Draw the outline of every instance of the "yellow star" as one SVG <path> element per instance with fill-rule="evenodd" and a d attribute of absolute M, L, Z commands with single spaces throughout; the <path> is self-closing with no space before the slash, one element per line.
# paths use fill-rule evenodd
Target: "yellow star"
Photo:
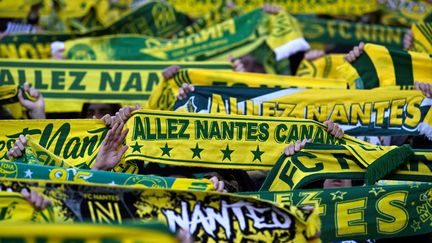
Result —
<path fill-rule="evenodd" d="M 332 201 L 338 199 L 338 198 L 342 200 L 345 198 L 343 198 L 346 193 L 347 195 L 347 192 L 336 191 L 335 193 L 330 193 L 332 196 Z"/>
<path fill-rule="evenodd" d="M 382 192 L 387 192 L 381 187 L 376 187 L 372 188 L 369 192 L 370 193 L 374 193 L 376 197 L 377 195 L 378 197 L 378 194 Z"/>

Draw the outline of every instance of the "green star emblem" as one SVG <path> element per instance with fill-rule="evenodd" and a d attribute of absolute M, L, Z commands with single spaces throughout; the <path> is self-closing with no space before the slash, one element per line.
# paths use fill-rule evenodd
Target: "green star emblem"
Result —
<path fill-rule="evenodd" d="M 376 187 L 372 188 L 369 192 L 370 193 L 372 193 L 376 196 L 378 196 L 379 193 L 384 192 L 386 191 L 381 187 Z"/>
<path fill-rule="evenodd" d="M 234 151 L 235 150 L 230 150 L 229 147 L 228 143 L 226 147 L 224 150 L 219 150 L 223 153 L 223 157 L 222 161 L 226 159 L 227 158 L 230 162 L 231 160 L 231 155 Z"/>
<path fill-rule="evenodd" d="M 171 157 L 170 152 L 173 148 L 168 147 L 168 146 L 167 142 L 164 147 L 160 147 L 161 151 L 162 149 L 162 155 L 160 156 L 168 155 L 168 157 Z"/>
<path fill-rule="evenodd" d="M 197 142 L 195 148 L 190 148 L 193 153 L 192 158 L 192 159 L 196 157 L 199 157 L 197 158 L 201 159 L 200 153 L 205 149 L 199 148 L 198 144 Z"/>
<path fill-rule="evenodd" d="M 413 231 L 416 232 L 416 231 L 421 229 L 420 222 L 420 221 L 413 220 L 413 225 L 412 223 L 411 228 L 413 228 Z"/>
<path fill-rule="evenodd" d="M 131 146 L 132 150 L 132 154 L 133 152 L 137 152 L 141 153 L 141 147 L 143 147 L 143 145 L 139 145 L 137 141 L 135 144 L 136 145 Z"/>
<path fill-rule="evenodd" d="M 335 199 L 339 199 L 343 200 L 344 195 L 348 193 L 346 192 L 337 191 L 334 193 L 330 193 L 331 196 L 332 194 L 332 201 L 337 200 Z"/>
<path fill-rule="evenodd" d="M 256 161 L 254 160 L 260 160 L 258 161 L 262 162 L 261 157 L 261 155 L 265 152 L 260 151 L 259 149 L 259 145 L 258 144 L 256 150 L 253 150 L 251 151 L 254 157 L 253 158 L 252 162 Z"/>
<path fill-rule="evenodd" d="M 419 188 L 420 183 L 416 182 L 411 182 L 414 184 L 410 185 L 410 188 Z"/>

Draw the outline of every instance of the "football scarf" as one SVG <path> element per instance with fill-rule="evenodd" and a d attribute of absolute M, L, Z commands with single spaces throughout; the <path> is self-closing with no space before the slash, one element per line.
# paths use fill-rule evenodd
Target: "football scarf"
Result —
<path fill-rule="evenodd" d="M 346 134 L 357 136 L 368 135 L 372 136 L 381 135 L 397 135 L 410 134 L 415 135 L 422 134 L 432 127 L 432 99 L 426 97 L 419 91 L 409 90 L 345 90 L 323 89 L 296 89 L 264 88 L 213 86 L 195 86 L 194 92 L 189 93 L 185 99 L 176 101 L 173 110 L 184 112 L 222 114 L 235 114 L 253 116 L 290 117 L 310 119 L 320 122 L 331 120 L 341 125 Z"/>
<path fill-rule="evenodd" d="M 99 147 L 109 130 L 102 121 L 94 119 L 77 119 L 73 120 L 0 120 L 0 127 L 8 129 L 0 129 L 0 160 L 7 160 L 6 153 L 14 144 L 20 134 L 29 135 L 41 146 L 60 158 L 60 160 L 64 160 L 74 167 L 78 167 L 87 161 L 91 161 L 92 157 Z M 45 154 L 43 157 L 36 157 L 38 160 L 43 161 L 51 165 L 58 163 L 58 159 L 54 160 Z"/>
<path fill-rule="evenodd" d="M 180 65 L 185 68 L 230 69 L 232 64 L 225 62 L 131 62 L 60 61 L 60 60 L 51 61 L 39 60 L 20 60 L 0 59 L 0 86 L 11 85 L 21 85 L 25 82 L 29 83 L 43 94 L 46 104 L 46 112 L 81 112 L 84 103 L 120 103 L 123 105 L 133 105 L 139 103 L 145 106 L 150 95 L 162 95 L 155 91 L 156 86 L 162 81 L 162 70 L 172 65 Z"/>
<path fill-rule="evenodd" d="M 300 209 L 294 206 L 288 206 L 280 207 L 269 202 L 263 201 L 248 197 L 242 197 L 237 195 L 194 191 L 179 191 L 181 190 L 123 188 L 117 187 L 74 184 L 66 184 L 58 182 L 52 182 L 45 185 L 41 183 L 37 186 L 31 184 L 12 182 L 2 179 L 4 187 L 10 187 L 17 191 L 26 186 L 43 192 L 52 202 L 52 209 L 55 213 L 57 222 L 85 222 L 117 224 L 123 224 L 130 221 L 137 222 L 156 220 L 168 226 L 172 233 L 184 228 L 188 230 L 196 241 L 203 241 L 207 240 L 240 242 L 244 240 L 266 241 L 281 240 L 288 242 L 304 242 L 316 236 L 320 228 L 318 213 Z M 12 200 L 1 200 L 8 204 L 16 202 Z M 12 214 L 21 214 L 13 210 Z"/>
<path fill-rule="evenodd" d="M 137 187 L 156 188 L 161 188 L 183 190 L 194 190 L 207 191 L 214 190 L 212 182 L 206 179 L 193 179 L 181 178 L 165 177 L 150 175 L 136 175 L 116 172 L 112 172 L 92 170 L 88 170 L 45 165 L 27 164 L 18 160 L 13 162 L 0 162 L 0 177 L 12 180 L 17 180 L 21 181 L 26 180 L 30 182 L 34 180 L 42 181 L 77 182 L 84 184 L 98 184 L 121 185 L 128 185 Z"/>
<path fill-rule="evenodd" d="M 125 142 L 130 148 L 126 152 L 124 157 L 126 162 L 138 160 L 183 166 L 190 166 L 233 169 L 233 168 L 270 170 L 286 145 L 300 139 L 309 138 L 316 142 L 330 144 L 367 144 L 346 135 L 343 139 L 336 139 L 326 131 L 326 127 L 319 123 L 309 120 L 276 117 L 272 118 L 206 114 L 201 115 L 164 111 L 141 110 L 136 112 L 124 125 L 130 129 Z M 0 126 L 9 128 L 0 131 L 0 160 L 7 160 L 6 154 L 20 134 L 29 135 L 42 147 L 61 159 L 55 159 L 44 150 L 34 146 L 32 154 L 39 162 L 49 165 L 71 166 L 79 168 L 89 168 L 108 130 L 102 121 L 89 119 L 77 119 L 73 120 L 6 120 L 0 121 Z M 119 170 L 123 172 L 134 173 L 129 171 Z"/>
<path fill-rule="evenodd" d="M 406 147 L 395 148 L 393 147 L 365 146 L 345 145 L 341 146 L 333 145 L 311 144 L 306 144 L 305 148 L 289 157 L 282 155 L 271 170 L 260 190 L 263 191 L 271 191 L 290 190 L 300 188 L 311 182 L 318 180 L 331 179 L 356 179 L 360 180 L 365 179 L 368 184 L 372 184 L 377 181 L 384 178 L 398 180 L 431 182 L 432 178 L 431 174 L 432 170 L 432 150 L 414 150 L 414 156 L 412 150 Z"/>
<path fill-rule="evenodd" d="M 250 73 L 243 73 L 231 71 L 220 71 L 198 70 L 190 70 L 180 70 L 173 78 L 168 81 L 160 83 L 156 88 L 156 92 L 149 97 L 148 108 L 153 109 L 167 110 L 172 109 L 178 89 L 184 83 L 205 86 L 223 86 L 246 87 L 291 88 L 316 88 L 347 89 L 347 84 L 345 80 L 340 79 L 307 78 L 290 76 Z"/>
<path fill-rule="evenodd" d="M 234 0 L 230 1 L 237 6 L 240 6 L 244 12 L 253 10 L 255 8 L 261 7 L 265 4 L 274 4 L 285 8 L 289 13 L 296 14 L 308 13 L 315 14 L 342 15 L 364 15 L 362 14 L 373 12 L 379 9 L 379 5 L 374 1 L 369 0 L 360 2 L 354 1 L 345 1 L 339 0 L 328 2 L 330 1 L 322 2 L 318 1 L 302 0 L 273 1 L 253 0 Z M 227 2 L 223 0 L 211 0 L 187 2 L 179 0 L 169 0 L 178 11 L 185 13 L 194 17 L 199 17 L 211 10 L 221 6 Z"/>
<path fill-rule="evenodd" d="M 225 169 L 268 170 L 272 168 L 285 147 L 290 143 L 307 138 L 319 143 L 332 144 L 368 144 L 346 135 L 341 139 L 337 139 L 328 133 L 322 124 L 309 120 L 275 117 L 260 117 L 213 114 L 198 114 L 161 111 L 140 110 L 133 113 L 125 125 L 130 131 L 126 138 L 126 142 L 132 149 L 127 150 L 124 156 L 124 161 L 137 160 L 184 166 L 190 166 Z"/>
<path fill-rule="evenodd" d="M 363 89 L 369 89 L 377 87 L 398 86 L 413 86 L 414 81 L 432 83 L 432 78 L 431 74 L 432 66 L 432 59 L 429 54 L 419 53 L 387 48 L 386 47 L 372 44 L 365 44 L 364 51 L 353 63 L 345 63 L 338 68 L 340 75 L 343 75 L 351 85 L 355 85 L 356 88 Z"/>
<path fill-rule="evenodd" d="M 403 49 L 403 39 L 406 32 L 405 28 L 382 25 L 355 23 L 344 21 L 329 20 L 305 18 L 298 21 L 306 39 L 310 42 L 326 43 L 330 44 L 357 45 L 361 42 L 369 43 L 373 43 L 390 47 Z"/>
<path fill-rule="evenodd" d="M 418 23 L 420 24 L 415 24 L 411 26 L 411 30 L 413 33 L 414 40 L 413 41 L 412 51 L 427 53 L 431 54 L 432 52 L 432 23 Z"/>
<path fill-rule="evenodd" d="M 278 15 L 264 14 L 260 8 L 243 15 L 228 20 L 185 37 L 172 40 L 162 39 L 132 35 L 119 35 L 94 38 L 83 38 L 65 42 L 65 53 L 68 59 L 74 59 L 77 53 L 86 53 L 87 59 L 98 60 L 146 60 L 150 61 L 183 60 L 193 61 L 204 60 L 226 60 L 228 53 L 235 58 L 248 54 L 262 45 L 266 46 L 270 53 L 274 52 L 278 61 L 300 51 L 308 50 L 309 46 L 302 36 L 301 31 L 295 18 L 281 11 Z"/>
<path fill-rule="evenodd" d="M 295 76 L 311 78 L 339 79 L 344 79 L 338 72 L 336 68 L 345 62 L 344 55 L 340 54 L 329 54 L 331 55 L 326 55 L 311 61 L 312 60 L 303 59 L 300 64 L 298 68 Z"/>
<path fill-rule="evenodd" d="M 172 6 L 163 3 L 159 1 L 150 1 L 126 14 L 105 28 L 95 28 L 85 32 L 61 33 L 50 32 L 30 34 L 22 34 L 6 35 L 0 41 L 0 58 L 20 58 L 43 59 L 47 59 L 51 57 L 51 43 L 55 41 L 62 41 L 89 36 L 100 36 L 112 34 L 126 33 L 131 34 L 141 34 L 149 36 L 169 37 L 189 24 L 186 16 L 175 11 Z M 91 55 L 85 46 L 77 46 L 73 51 L 75 59 L 90 59 Z M 73 4 L 76 1 L 67 1 Z"/>
<path fill-rule="evenodd" d="M 383 14 L 381 18 L 381 22 L 386 25 L 398 25 L 409 26 L 412 24 L 420 22 L 430 22 L 432 19 L 432 5 L 426 1 L 408 0 L 386 0 L 381 2 L 381 7 Z"/>
<path fill-rule="evenodd" d="M 348 240 L 365 241 L 369 239 L 394 238 L 405 236 L 421 234 L 426 234 L 432 232 L 430 225 L 432 221 L 431 211 L 432 187 L 432 183 L 417 183 L 409 185 L 385 186 L 360 186 L 348 188 L 333 188 L 306 190 L 278 191 L 279 192 L 261 192 L 239 193 L 240 194 L 270 201 L 281 205 L 312 206 L 319 210 L 321 222 L 323 222 L 321 229 L 321 238 L 323 242 L 332 242 Z"/>

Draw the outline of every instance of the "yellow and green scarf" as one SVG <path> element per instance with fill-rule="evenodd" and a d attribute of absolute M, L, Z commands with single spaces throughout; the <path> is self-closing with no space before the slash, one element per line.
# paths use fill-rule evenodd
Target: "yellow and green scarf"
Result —
<path fill-rule="evenodd" d="M 306 144 L 305 148 L 289 157 L 282 155 L 272 169 L 266 179 L 260 190 L 261 191 L 273 191 L 290 190 L 300 188 L 311 182 L 318 180 L 331 179 L 355 179 L 359 180 L 366 179 L 367 184 L 372 184 L 381 179 L 385 178 L 398 180 L 431 182 L 432 178 L 431 174 L 432 170 L 432 150 L 412 150 L 408 147 L 403 146 L 398 148 L 394 147 L 385 147 L 366 145 L 339 145 Z"/>
<path fill-rule="evenodd" d="M 414 81 L 432 83 L 432 78 L 431 74 L 432 66 L 432 57 L 428 54 L 413 52 L 409 52 L 372 44 L 365 44 L 364 51 L 353 63 L 345 63 L 339 67 L 340 75 L 343 75 L 347 80 L 349 84 L 361 89 L 369 89 L 377 87 L 398 86 L 413 86 Z"/>
<path fill-rule="evenodd" d="M 314 78 L 337 79 L 344 79 L 337 70 L 337 67 L 344 63 L 344 55 L 340 54 L 329 54 L 331 55 L 326 55 L 322 57 L 312 60 L 303 59 L 300 64 L 295 75 L 301 77 Z"/>
<path fill-rule="evenodd" d="M 411 26 L 411 30 L 413 34 L 414 39 L 413 42 L 412 51 L 427 53 L 431 54 L 432 52 L 432 23 L 420 23 Z"/>
<path fill-rule="evenodd" d="M 276 203 L 280 205 L 311 206 L 319 211 L 321 221 L 323 222 L 321 229 L 321 240 L 324 242 L 333 242 L 347 240 L 365 241 L 372 238 L 376 240 L 382 238 L 395 238 L 403 236 L 422 234 L 426 234 L 431 232 L 430 224 L 432 221 L 432 204 L 430 203 L 432 198 L 432 183 L 417 183 L 409 185 L 383 186 L 362 186 L 339 188 L 333 188 L 302 190 L 297 189 L 289 191 L 239 193 L 239 194 L 258 198 Z"/>
<path fill-rule="evenodd" d="M 421 22 L 430 22 L 432 19 L 432 4 L 426 1 L 410 0 L 386 0 L 381 2 L 381 8 L 383 13 L 381 17 L 381 22 L 386 25 L 409 26 L 416 23 Z"/>
<path fill-rule="evenodd" d="M 355 136 L 372 135 L 399 135 L 410 134 L 414 135 L 423 134 L 428 128 L 432 127 L 432 99 L 425 97 L 420 91 L 382 90 L 341 90 L 327 89 L 306 89 L 294 88 L 290 89 L 272 88 L 263 88 L 215 86 L 196 86 L 194 90 L 184 99 L 176 101 L 173 110 L 183 112 L 221 114 L 234 114 L 252 116 L 283 117 L 290 117 L 310 119 L 320 122 L 331 120 L 341 125 L 347 134 Z M 431 134 L 426 134 L 430 138 Z"/>
<path fill-rule="evenodd" d="M 120 186 L 125 185 L 132 186 L 136 188 L 161 188 L 183 190 L 192 190 L 209 191 L 214 190 L 212 182 L 206 179 L 192 179 L 184 178 L 164 177 L 152 175 L 139 175 L 116 172 L 112 172 L 91 170 L 79 169 L 71 167 L 65 167 L 31 164 L 27 164 L 19 160 L 12 162 L 0 162 L 0 177 L 15 180 L 21 181 L 25 180 L 29 182 L 34 181 L 43 181 L 76 182 L 86 184 L 116 185 Z"/>
<path fill-rule="evenodd" d="M 276 1 L 252 0 L 233 0 L 232 3 L 240 7 L 243 11 L 247 12 L 259 7 L 261 7 L 265 4 L 274 4 L 283 7 L 288 12 L 294 14 L 317 14 L 340 15 L 355 15 L 357 16 L 376 11 L 379 9 L 379 5 L 375 1 L 367 0 L 362 2 L 337 0 L 333 1 L 321 1 L 299 0 Z M 227 2 L 223 0 L 195 0 L 191 3 L 190 1 L 174 0 L 169 0 L 179 12 L 183 12 L 194 17 L 199 17 L 211 10 L 221 6 Z"/>
<path fill-rule="evenodd" d="M 203 60 L 226 60 L 229 53 L 235 58 L 248 54 L 259 47 L 264 45 L 270 53 L 264 57 L 280 60 L 300 51 L 307 50 L 309 46 L 303 37 L 295 18 L 283 12 L 276 15 L 264 14 L 260 8 L 246 14 L 223 22 L 185 37 L 172 40 L 145 37 L 134 35 L 125 35 L 107 36 L 96 38 L 83 38 L 65 42 L 65 53 L 68 59 L 74 59 L 77 54 L 83 55 L 92 60 L 147 60 L 151 61 L 182 60 L 194 61 Z M 274 50 L 276 57 L 272 56 Z"/>
<path fill-rule="evenodd" d="M 145 106 L 150 95 L 162 95 L 155 91 L 157 85 L 163 80 L 162 74 L 162 70 L 172 65 L 180 65 L 185 68 L 223 69 L 227 70 L 231 69 L 231 64 L 227 62 L 119 62 L 73 61 L 23 60 L 0 59 L 0 87 L 11 85 L 15 91 L 17 86 L 27 82 L 37 89 L 43 94 L 46 104 L 46 112 L 81 112 L 84 103 L 89 103 L 93 102 L 100 103 L 120 103 L 123 105 L 134 105 L 138 103 Z"/>
<path fill-rule="evenodd" d="M 214 168 L 231 168 L 270 170 L 287 145 L 299 139 L 309 138 L 316 142 L 330 144 L 365 144 L 347 135 L 342 139 L 336 139 L 328 133 L 324 125 L 311 120 L 275 117 L 271 118 L 263 117 L 253 117 L 213 114 L 192 114 L 164 111 L 141 110 L 136 112 L 125 124 L 130 130 L 125 142 L 129 147 L 124 157 L 126 162 L 135 160 L 146 161 L 183 166 L 192 166 Z M 74 167 L 88 168 L 108 130 L 102 121 L 89 119 L 77 120 L 20 120 L 0 121 L 0 126 L 9 128 L 0 131 L 0 160 L 7 160 L 6 154 L 20 134 L 29 135 L 40 145 Z M 50 165 L 62 165 L 40 151 L 44 156 L 40 160 Z"/>
<path fill-rule="evenodd" d="M 29 34 L 18 34 L 6 35 L 0 41 L 0 58 L 20 58 L 43 59 L 47 59 L 51 57 L 51 43 L 55 41 L 64 41 L 78 38 L 94 36 L 100 36 L 123 33 L 128 34 L 139 34 L 148 36 L 163 37 L 169 37 L 181 30 L 189 24 L 187 16 L 179 13 L 171 6 L 159 1 L 150 1 L 129 12 L 111 24 L 106 27 L 97 27 L 81 32 L 72 32 L 68 33 L 56 32 L 48 32 Z M 74 49 L 74 59 L 90 59 L 91 55 L 86 48 L 81 46 Z M 71 4 L 78 3 L 78 1 L 67 1 Z"/>
<path fill-rule="evenodd" d="M 345 21 L 333 20 L 315 19 L 308 17 L 298 20 L 305 37 L 308 42 L 331 44 L 339 45 L 338 44 L 354 46 L 363 41 L 364 42 L 373 43 L 390 47 L 399 48 L 403 48 L 403 39 L 406 32 L 405 28 L 382 25 L 357 23 Z"/>
<path fill-rule="evenodd" d="M 287 242 L 306 242 L 316 236 L 320 228 L 318 213 L 300 209 L 294 206 L 278 206 L 272 203 L 251 198 L 225 193 L 220 193 L 158 189 L 132 189 L 128 187 L 119 187 L 86 185 L 77 183 L 69 184 L 59 182 L 41 183 L 37 185 L 13 182 L 2 179 L 2 186 L 9 187 L 19 190 L 24 187 L 42 191 L 52 202 L 52 210 L 58 214 L 55 214 L 57 222 L 83 222 L 117 224 L 124 224 L 130 221 L 137 222 L 156 220 L 168 226 L 172 233 L 185 228 L 196 241 L 224 241 L 241 242 L 245 240 L 265 241 L 280 240 Z M 1 200 L 7 203 L 13 203 L 15 200 Z M 11 214 L 22 214 L 18 210 Z"/>
<path fill-rule="evenodd" d="M 334 79 L 312 78 L 298 77 L 278 75 L 250 73 L 243 73 L 231 71 L 214 71 L 206 70 L 191 69 L 187 70 L 180 70 L 173 78 L 166 82 L 161 82 L 156 88 L 157 92 L 151 95 L 148 102 L 148 108 L 165 110 L 172 109 L 178 89 L 184 83 L 205 86 L 222 86 L 245 87 L 256 87 L 279 88 L 309 88 L 342 89 L 347 89 L 347 84 L 345 80 L 341 79 Z"/>

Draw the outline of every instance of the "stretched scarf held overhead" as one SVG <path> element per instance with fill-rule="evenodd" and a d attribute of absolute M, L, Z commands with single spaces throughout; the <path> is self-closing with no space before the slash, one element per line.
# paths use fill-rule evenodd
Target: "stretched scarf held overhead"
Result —
<path fill-rule="evenodd" d="M 430 212 L 432 208 L 430 201 L 432 197 L 432 183 L 416 183 L 409 185 L 385 186 L 361 186 L 353 187 L 304 190 L 297 189 L 292 191 L 260 192 L 238 193 L 241 195 L 246 195 L 270 201 L 280 205 L 313 206 L 319 211 L 321 222 L 325 222 L 321 228 L 321 238 L 323 242 L 331 242 L 349 240 L 365 241 L 369 239 L 394 238 L 405 236 L 411 236 L 430 233 L 432 229 L 429 224 L 432 222 L 432 218 Z"/>
<path fill-rule="evenodd" d="M 0 129 L 0 160 L 7 160 L 7 152 L 14 144 L 20 134 L 27 135 L 31 135 L 35 142 L 52 153 L 60 158 L 60 161 L 65 160 L 71 165 L 75 167 L 87 161 L 91 161 L 92 157 L 99 147 L 109 130 L 101 120 L 91 119 L 83 120 L 75 119 L 73 120 L 0 120 L 0 126 L 7 129 Z M 39 157 L 40 161 L 45 161 L 50 164 L 60 163 L 57 159 L 52 162 L 52 158 L 45 156 L 43 160 Z"/>
<path fill-rule="evenodd" d="M 359 89 L 369 89 L 378 87 L 399 86 L 413 86 L 414 81 L 432 83 L 432 57 L 428 54 L 405 51 L 372 44 L 366 44 L 364 48 L 364 52 L 351 64 L 347 62 L 341 65 L 338 70 L 347 80 L 350 86 L 354 86 Z"/>
<path fill-rule="evenodd" d="M 289 157 L 282 155 L 272 169 L 266 179 L 260 190 L 261 191 L 273 191 L 290 190 L 300 188 L 314 181 L 328 179 L 348 179 L 361 180 L 365 179 L 368 184 L 372 184 L 379 180 L 384 178 L 389 179 L 411 181 L 432 182 L 432 150 L 412 150 L 408 147 L 394 147 L 363 145 L 338 145 L 306 144 L 305 148 L 301 151 Z"/>
<path fill-rule="evenodd" d="M 380 1 L 381 7 L 383 13 L 381 18 L 381 22 L 386 25 L 409 26 L 416 23 L 423 22 L 430 22 L 432 19 L 432 4 L 426 1 L 410 0 L 383 0 L 385 1 Z"/>
<path fill-rule="evenodd" d="M 171 79 L 165 82 L 161 82 L 156 88 L 157 92 L 151 95 L 148 102 L 148 108 L 153 109 L 169 110 L 173 107 L 178 89 L 183 83 L 206 86 L 224 86 L 247 87 L 290 88 L 308 88 L 341 89 L 346 89 L 347 85 L 346 81 L 342 79 L 334 79 L 308 78 L 267 74 L 247 73 L 243 73 L 231 71 L 214 71 L 206 70 L 190 69 L 188 70 L 182 70 Z"/>
<path fill-rule="evenodd" d="M 227 70 L 231 69 L 231 64 L 227 62 L 122 62 L 68 61 L 20 60 L 0 59 L 0 86 L 9 85 L 17 87 L 26 81 L 43 94 L 46 104 L 46 112 L 81 112 L 84 103 L 89 103 L 93 102 L 120 103 L 123 105 L 134 105 L 138 103 L 145 105 L 151 94 L 156 95 L 162 95 L 154 91 L 156 87 L 162 80 L 162 70 L 171 65 L 180 65 L 185 68 L 223 69 Z"/>
<path fill-rule="evenodd" d="M 288 206 L 280 207 L 272 203 L 238 195 L 195 191 L 186 191 L 159 189 L 120 188 L 107 185 L 103 186 L 86 185 L 77 183 L 67 183 L 55 182 L 34 186 L 30 184 L 13 182 L 2 179 L 2 185 L 11 187 L 17 190 L 26 187 L 42 191 L 52 202 L 52 209 L 55 213 L 57 222 L 84 222 L 118 224 L 124 224 L 128 222 L 139 222 L 153 220 L 157 220 L 168 226 L 171 231 L 175 232 L 181 229 L 188 229 L 193 238 L 197 241 L 203 241 L 207 240 L 241 242 L 245 240 L 254 241 L 267 241 L 282 240 L 286 242 L 306 242 L 316 236 L 320 228 L 318 213 L 300 209 L 294 206 Z M 2 201 L 9 204 L 17 202 L 12 199 Z M 14 193 L 2 192 L 0 195 L 17 195 Z M 12 210 L 11 214 L 21 214 L 21 212 Z"/>
<path fill-rule="evenodd" d="M 432 138 L 431 132 L 426 132 L 432 130 L 432 99 L 426 98 L 420 91 L 380 90 L 346 90 L 324 89 L 298 89 L 264 88 L 213 86 L 196 86 L 194 92 L 189 93 L 185 99 L 176 101 L 173 110 L 185 112 L 221 114 L 236 114 L 254 116 L 290 117 L 310 119 L 320 122 L 331 120 L 341 125 L 346 134 L 357 136 L 369 135 L 373 136 L 382 135 L 424 134 Z"/>
<path fill-rule="evenodd" d="M 149 36 L 168 37 L 181 30 L 189 24 L 186 15 L 176 12 L 172 6 L 159 1 L 150 1 L 129 12 L 105 28 L 95 28 L 84 33 L 80 32 L 65 33 L 51 32 L 28 34 L 17 34 L 4 36 L 0 41 L 0 58 L 20 58 L 43 59 L 47 59 L 51 57 L 51 43 L 55 41 L 64 41 L 72 39 L 93 36 L 99 36 L 122 33 L 135 34 L 141 34 Z M 92 59 L 85 46 L 80 48 L 76 46 L 75 53 L 75 59 Z"/>
<path fill-rule="evenodd" d="M 191 190 L 210 191 L 214 190 L 212 182 L 206 179 L 193 179 L 183 178 L 165 177 L 150 175 L 139 175 L 116 172 L 112 172 L 92 170 L 88 170 L 55 166 L 31 164 L 24 163 L 25 158 L 11 162 L 0 162 L 0 177 L 20 181 L 26 180 L 30 182 L 35 180 L 38 181 L 78 182 L 84 184 L 105 184 L 122 186 L 126 185 L 138 188 L 146 187 L 147 188 L 162 188 L 182 190 Z"/>
<path fill-rule="evenodd" d="M 399 27 L 394 27 L 383 25 L 356 23 L 346 21 L 342 21 L 318 19 L 305 18 L 305 19 L 298 20 L 305 37 L 308 42 L 315 42 L 328 44 L 356 45 L 361 42 L 369 43 L 373 43 L 390 47 L 399 48 L 403 49 L 403 39 L 407 29 Z"/>
<path fill-rule="evenodd" d="M 260 8 L 248 13 L 221 23 L 185 37 L 172 40 L 159 39 L 132 35 L 108 36 L 97 38 L 84 38 L 65 42 L 65 51 L 67 58 L 74 59 L 77 53 L 87 53 L 87 57 L 94 60 L 157 60 L 161 61 L 170 60 L 225 60 L 230 53 L 234 58 L 243 56 L 263 45 L 267 47 L 269 55 L 265 58 L 270 57 L 274 50 L 276 56 L 276 60 L 280 60 L 300 51 L 308 50 L 309 46 L 304 39 L 295 19 L 284 12 L 274 15 L 264 14 Z"/>
<path fill-rule="evenodd" d="M 367 0 L 359 2 L 351 0 L 347 1 L 340 0 L 332 1 L 288 0 L 285 1 L 263 0 L 234 0 L 229 2 L 231 2 L 237 6 L 239 6 L 246 12 L 262 6 L 265 4 L 274 4 L 282 7 L 291 14 L 300 13 L 324 14 L 333 15 L 361 15 L 379 10 L 379 7 L 376 1 Z M 183 12 L 195 17 L 201 16 L 205 13 L 226 3 L 224 0 L 217 0 L 193 1 L 192 5 L 189 1 L 173 0 L 168 1 L 173 4 L 178 11 Z"/>
<path fill-rule="evenodd" d="M 130 131 L 126 138 L 126 143 L 134 148 L 127 150 L 124 156 L 125 161 L 136 160 L 149 161 L 180 166 L 191 166 L 211 168 L 228 169 L 237 168 L 247 170 L 270 170 L 285 147 L 290 143 L 307 138 L 319 143 L 332 144 L 368 144 L 346 135 L 341 139 L 337 139 L 327 132 L 325 126 L 311 120 L 273 117 L 249 117 L 232 115 L 210 114 L 196 114 L 161 111 L 140 110 L 135 112 L 129 119 L 126 124 Z"/>
<path fill-rule="evenodd" d="M 142 110 L 135 113 L 125 124 L 130 130 L 125 142 L 130 148 L 125 152 L 125 161 L 138 160 L 185 166 L 192 166 L 214 168 L 234 168 L 267 170 L 272 168 L 279 155 L 288 144 L 299 139 L 309 138 L 316 142 L 331 144 L 366 144 L 347 135 L 342 139 L 337 139 L 328 133 L 325 126 L 311 120 L 288 118 L 273 118 L 218 115 L 212 114 L 190 114 L 167 111 Z M 20 134 L 29 135 L 43 147 L 72 166 L 76 167 L 85 163 L 89 166 L 98 148 L 105 137 L 108 130 L 102 121 L 96 120 L 36 120 L 0 121 L 0 127 L 9 127 L 0 131 L 0 159 L 6 160 L 6 154 Z M 49 160 L 40 159 L 52 165 L 57 164 Z"/>

